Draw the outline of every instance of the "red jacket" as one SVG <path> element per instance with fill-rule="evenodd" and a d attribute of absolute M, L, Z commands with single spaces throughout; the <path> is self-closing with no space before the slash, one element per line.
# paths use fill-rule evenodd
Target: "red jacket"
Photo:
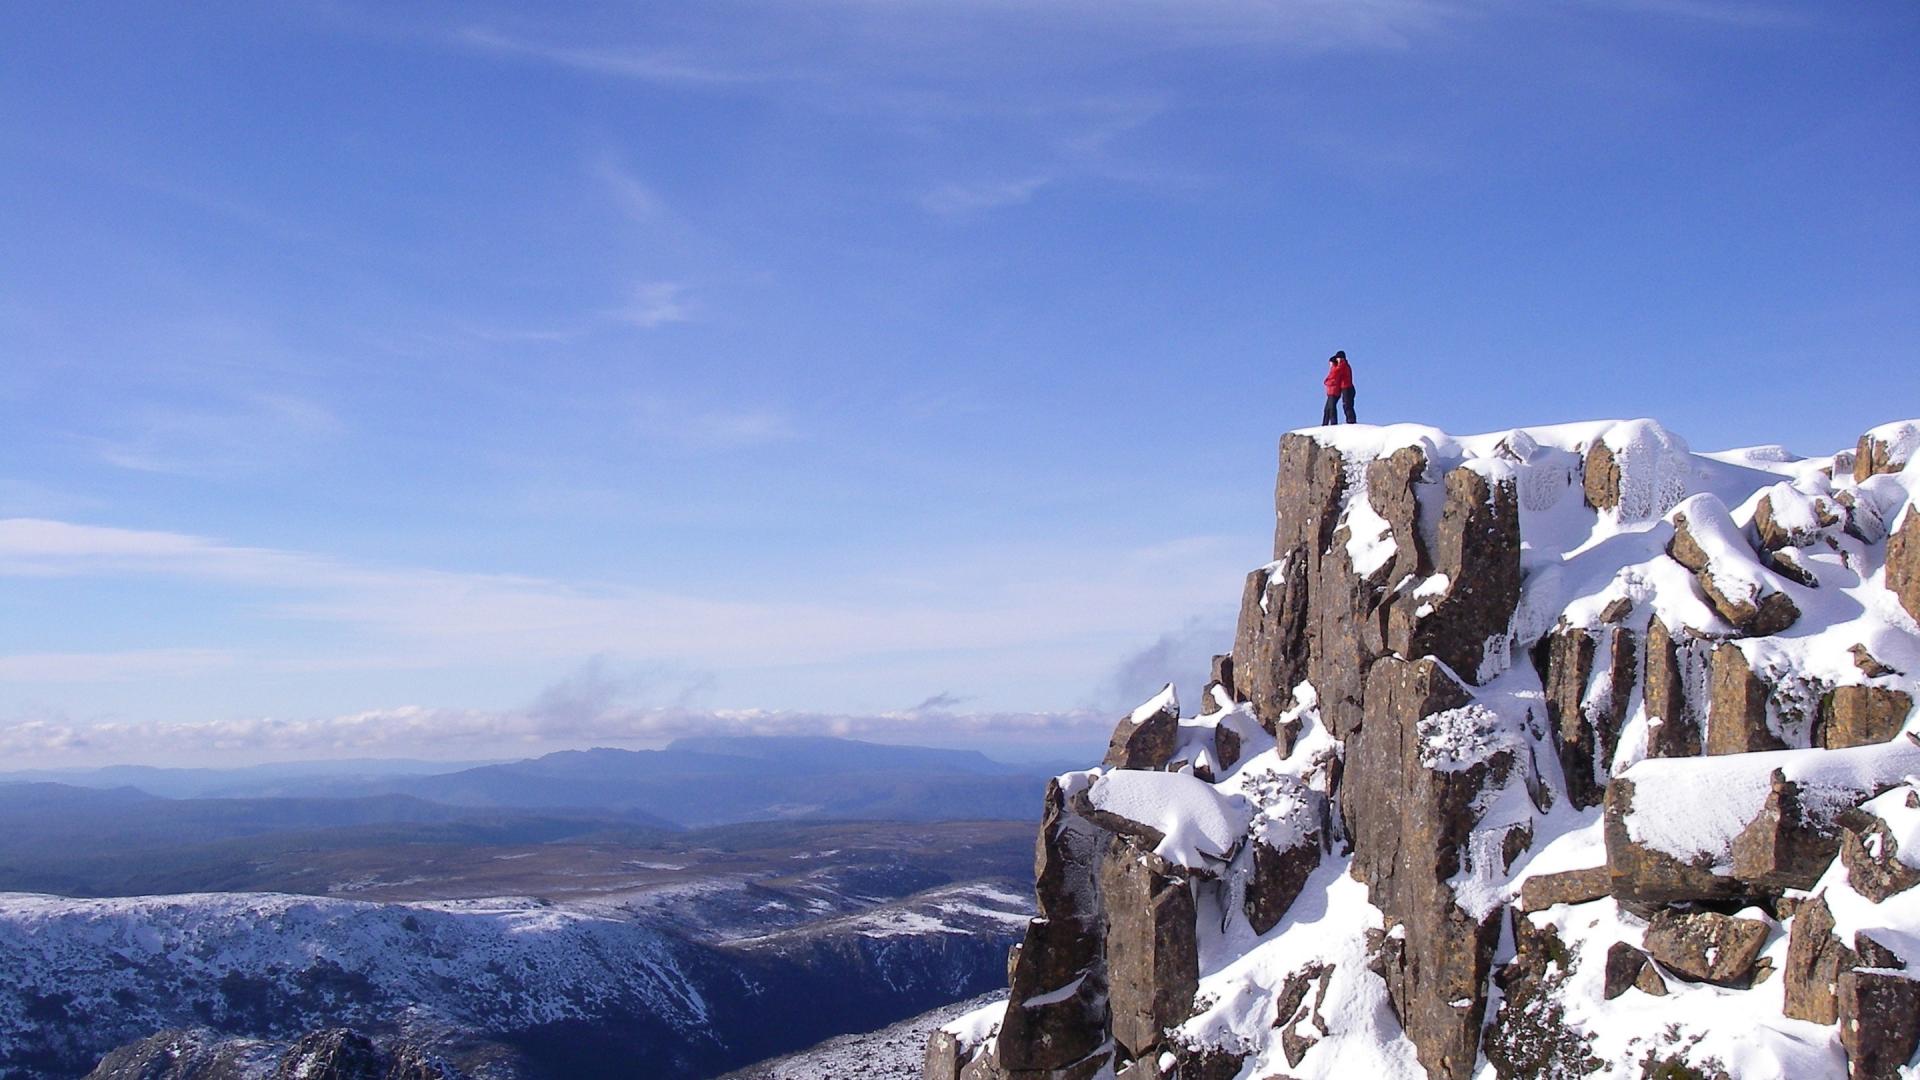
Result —
<path fill-rule="evenodd" d="M 1352 389 L 1354 385 L 1351 368 L 1347 361 L 1343 359 L 1332 365 L 1323 381 L 1328 396 L 1334 396 L 1347 389 Z"/>

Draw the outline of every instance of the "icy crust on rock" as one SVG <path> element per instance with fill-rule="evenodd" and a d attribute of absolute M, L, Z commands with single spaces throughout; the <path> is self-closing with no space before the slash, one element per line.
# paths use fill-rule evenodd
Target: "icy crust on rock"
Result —
<path fill-rule="evenodd" d="M 1221 795 L 1213 786 L 1189 774 L 1117 770 L 1094 777 L 1087 789 L 1088 802 L 1096 809 L 1147 826 L 1165 837 L 1153 848 L 1155 854 L 1177 865 L 1195 868 L 1227 858 L 1245 834 L 1252 814 L 1245 798 Z"/>
<path fill-rule="evenodd" d="M 1763 810 L 1775 771 L 1798 788 L 1797 798 L 1812 822 L 1830 826 L 1841 813 L 1920 770 L 1920 746 L 1905 737 L 1888 743 L 1840 750 L 1791 750 L 1735 754 L 1704 758 L 1676 758 L 1641 761 L 1620 776 L 1633 784 L 1633 805 L 1625 820 L 1630 837 L 1636 842 L 1686 862 L 1706 857 L 1717 867 L 1729 867 L 1734 838 Z"/>
<path fill-rule="evenodd" d="M 1903 784 L 1863 804 L 1860 809 L 1882 821 L 1895 848 L 1894 857 L 1907 867 L 1920 871 L 1920 789 L 1920 777 L 1907 776 Z M 1869 854 L 1879 857 L 1880 851 L 1870 849 Z"/>

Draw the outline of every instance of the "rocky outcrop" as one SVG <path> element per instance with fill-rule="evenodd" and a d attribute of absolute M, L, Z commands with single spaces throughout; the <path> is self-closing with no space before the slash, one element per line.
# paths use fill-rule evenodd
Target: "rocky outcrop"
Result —
<path fill-rule="evenodd" d="M 1109 768 L 1134 769 L 1152 769 L 1165 765 L 1173 755 L 1179 734 L 1179 705 L 1172 685 L 1168 684 L 1157 696 L 1137 709 L 1117 726 L 1102 764 Z"/>
<path fill-rule="evenodd" d="M 1139 753 L 1141 713 L 1123 725 L 1102 773 L 1067 775 L 1063 809 L 1099 838 L 1093 904 L 1049 979 L 1016 978 L 1009 1011 L 1069 999 L 1097 971 L 1105 995 L 1067 1052 L 1024 1060 L 1005 1026 L 977 1075 L 1058 1079 L 1107 1053 L 1118 1078 L 1332 1077 L 1353 1066 L 1441 1078 L 1542 1076 L 1742 1076 L 1742 1037 L 1767 1041 L 1757 1060 L 1804 1075 L 1833 1075 L 1845 1052 L 1861 1076 L 1894 1059 L 1907 1036 L 1817 1040 L 1755 1014 L 1747 1033 L 1704 1028 L 1690 1003 L 1781 980 L 1775 1016 L 1832 1025 L 1906 1007 L 1905 961 L 1882 943 L 1910 941 L 1913 837 L 1920 836 L 1920 742 L 1906 737 L 1920 637 L 1894 608 L 1906 549 L 1886 542 L 1910 527 L 1907 443 L 1860 448 L 1868 480 L 1850 484 L 1840 457 L 1805 462 L 1775 447 L 1703 456 L 1650 420 L 1455 438 L 1414 427 L 1288 434 L 1280 444 L 1273 559 L 1247 577 L 1233 651 L 1212 663 L 1201 717 L 1177 725 L 1174 750 Z M 1784 971 L 1767 944 L 1786 934 Z M 1632 996 L 1663 997 L 1657 1013 Z"/>

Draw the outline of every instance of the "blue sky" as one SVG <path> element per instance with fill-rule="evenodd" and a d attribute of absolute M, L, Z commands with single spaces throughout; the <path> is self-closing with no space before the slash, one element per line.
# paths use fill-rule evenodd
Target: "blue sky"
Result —
<path fill-rule="evenodd" d="M 1205 654 L 1225 648 L 1242 573 L 1268 557 L 1273 446 L 1281 431 L 1317 421 L 1324 356 L 1341 347 L 1354 359 L 1361 416 L 1473 432 L 1591 417 L 1655 415 L 1703 450 L 1768 441 L 1830 453 L 1872 424 L 1920 412 L 1919 9 L 1905 3 L 1124 0 L 725 1 L 639 5 L 17 4 L 0 15 L 0 755 L 25 764 L 391 754 L 496 755 L 595 743 L 642 746 L 690 729 L 818 730 L 1041 751 L 1100 739 L 1113 714 L 1170 677 L 1197 691 Z"/>

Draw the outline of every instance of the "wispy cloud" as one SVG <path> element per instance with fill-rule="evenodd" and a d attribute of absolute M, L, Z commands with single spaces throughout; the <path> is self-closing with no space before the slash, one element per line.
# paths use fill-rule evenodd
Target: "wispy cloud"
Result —
<path fill-rule="evenodd" d="M 477 25 L 460 28 L 451 35 L 453 41 L 462 47 L 512 58 L 551 65 L 593 75 L 668 84 L 707 86 L 752 81 L 757 77 L 749 73 L 721 68 L 668 50 L 613 45 L 557 44 L 512 34 L 490 27 Z"/>
<path fill-rule="evenodd" d="M 574 582 L 534 576 L 368 566 L 320 554 L 231 544 L 187 534 L 32 519 L 0 519 L 0 576 L 171 578 L 248 588 L 247 617 L 289 624 L 305 622 L 348 628 L 363 642 L 367 665 L 381 667 L 613 655 L 705 670 L 874 661 L 905 652 L 990 649 L 1043 650 L 1111 633 L 1151 612 L 1168 618 L 1213 602 L 1220 583 L 1238 577 L 1232 545 L 1202 537 L 1149 549 L 1085 553 L 1068 563 L 1024 566 L 1003 550 L 968 566 L 950 563 L 929 572 L 925 585 L 908 594 L 871 583 L 836 582 L 831 603 L 799 598 L 793 590 L 773 589 L 762 600 L 721 599 L 616 583 Z M 741 416 L 708 422 L 734 426 L 727 439 L 785 437 L 777 421 Z"/>
<path fill-rule="evenodd" d="M 229 650 L 174 648 L 97 653 L 33 653 L 0 655 L 0 682 L 35 683 L 93 683 L 172 678 L 230 668 L 238 662 L 238 656 Z"/>
<path fill-rule="evenodd" d="M 644 329 L 651 329 L 672 323 L 686 322 L 693 318 L 692 308 L 687 296 L 688 289 L 684 283 L 671 281 L 655 281 L 636 284 L 628 304 L 609 313 L 609 318 Z"/>
<path fill-rule="evenodd" d="M 1014 180 L 973 183 L 953 183 L 942 185 L 927 193 L 920 202 L 924 208 L 941 216 L 954 217 L 1028 203 L 1045 187 L 1055 182 L 1057 177 L 1051 174 L 1039 174 Z"/>
<path fill-rule="evenodd" d="M 320 402 L 288 394 L 257 393 L 238 396 L 223 407 L 138 406 L 110 422 L 104 432 L 75 436 L 105 463 L 134 471 L 188 475 L 225 475 L 255 471 L 322 440 L 338 436 L 346 426 Z"/>
<path fill-rule="evenodd" d="M 660 397 L 646 397 L 639 401 L 636 412 L 638 428 L 643 438 L 656 445 L 683 452 L 701 453 L 738 451 L 801 438 L 801 431 L 789 416 L 775 409 L 706 406 Z"/>

